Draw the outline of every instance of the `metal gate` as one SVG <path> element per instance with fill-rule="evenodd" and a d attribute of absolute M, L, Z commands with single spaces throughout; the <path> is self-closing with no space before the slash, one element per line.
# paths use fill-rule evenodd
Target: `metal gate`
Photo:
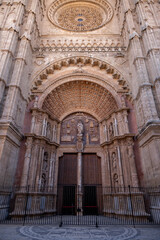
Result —
<path fill-rule="evenodd" d="M 0 194 L 0 223 L 7 224 L 58 224 L 59 226 L 66 225 L 92 225 L 96 226 L 101 225 L 129 225 L 152 224 L 160 224 L 160 188 L 131 188 L 133 187 L 113 188 L 108 187 L 102 188 L 101 186 L 91 185 L 81 187 L 71 186 L 59 186 L 58 189 L 48 188 L 42 190 L 37 187 L 32 188 L 28 186 L 23 188 L 15 188 L 11 191 L 5 189 L 1 189 Z"/>

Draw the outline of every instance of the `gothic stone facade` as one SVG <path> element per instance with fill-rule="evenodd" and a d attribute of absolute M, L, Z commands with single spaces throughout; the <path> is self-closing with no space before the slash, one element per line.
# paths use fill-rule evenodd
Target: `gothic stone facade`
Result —
<path fill-rule="evenodd" d="M 82 1 L 58 0 L 0 0 L 0 117 L 0 186 L 4 187 L 21 186 L 38 186 L 43 190 L 47 186 L 56 188 L 58 183 L 59 159 L 68 154 L 77 154 L 77 185 L 81 187 L 83 183 L 82 174 L 82 159 L 85 154 L 95 154 L 101 162 L 101 186 L 125 186 L 158 186 L 160 182 L 160 5 L 158 0 L 86 0 Z M 86 166 L 85 171 L 89 171 Z"/>

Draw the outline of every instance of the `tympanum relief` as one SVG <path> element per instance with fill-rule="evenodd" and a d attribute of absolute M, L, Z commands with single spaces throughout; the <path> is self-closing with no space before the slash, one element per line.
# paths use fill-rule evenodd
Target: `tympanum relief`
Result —
<path fill-rule="evenodd" d="M 99 124 L 97 120 L 90 115 L 83 113 L 76 113 L 74 114 L 73 114 L 64 119 L 61 126 L 61 144 L 66 144 L 75 145 L 79 139 L 80 140 L 82 141 L 84 145 L 93 145 L 98 144 L 100 143 Z"/>

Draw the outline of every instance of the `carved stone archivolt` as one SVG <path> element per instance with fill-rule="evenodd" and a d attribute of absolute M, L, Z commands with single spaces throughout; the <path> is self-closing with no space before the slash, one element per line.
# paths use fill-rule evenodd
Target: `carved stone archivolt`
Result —
<path fill-rule="evenodd" d="M 64 0 L 62 1 L 54 1 L 54 2 L 50 7 L 48 11 L 48 17 L 51 22 L 55 25 L 63 29 L 71 31 L 79 31 L 77 32 L 89 31 L 94 30 L 103 26 L 110 21 L 113 15 L 113 10 L 110 4 L 103 0 L 99 1 L 92 0 L 80 1 L 73 2 L 73 1 Z"/>
<path fill-rule="evenodd" d="M 104 88 L 97 84 L 91 83 L 84 81 L 72 81 L 74 82 L 69 82 L 62 85 L 55 89 L 49 94 L 48 95 L 44 101 L 42 106 L 43 110 L 47 111 L 52 116 L 57 119 L 60 119 L 65 113 L 70 111 L 75 112 L 82 111 L 86 112 L 90 112 L 91 109 L 92 111 L 94 116 L 98 116 L 101 119 L 103 119 L 114 111 L 118 109 L 117 104 L 114 98 L 111 93 Z"/>
<path fill-rule="evenodd" d="M 31 90 L 33 95 L 32 96 L 35 94 L 37 95 L 37 91 L 41 88 L 42 84 L 47 83 L 49 77 L 51 80 L 51 76 L 52 74 L 54 78 L 56 73 L 64 68 L 68 68 L 71 66 L 78 66 L 79 63 L 84 65 L 85 68 L 85 66 L 96 67 L 104 73 L 106 74 L 106 79 L 108 74 L 113 79 L 113 83 L 114 81 L 120 89 L 117 89 L 118 90 L 122 89 L 121 90 L 125 92 L 128 99 L 132 98 L 128 84 L 124 78 L 124 77 L 121 72 L 111 65 L 99 59 L 91 57 L 82 56 L 78 56 L 76 57 L 71 57 L 62 59 L 58 61 L 52 63 L 39 72 L 33 79 L 33 85 Z M 95 75 L 91 77 L 95 77 Z"/>

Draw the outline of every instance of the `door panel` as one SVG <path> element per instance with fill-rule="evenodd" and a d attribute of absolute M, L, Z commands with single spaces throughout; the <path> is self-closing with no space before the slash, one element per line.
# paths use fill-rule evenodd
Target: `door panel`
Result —
<path fill-rule="evenodd" d="M 95 154 L 82 154 L 82 174 L 83 196 L 83 213 L 86 215 L 94 215 L 102 213 L 102 205 L 103 207 L 102 198 L 102 191 L 101 186 L 102 188 L 101 167 L 101 159 Z M 78 206 L 77 205 L 78 199 L 76 199 L 77 174 L 77 154 L 64 154 L 64 156 L 59 159 L 59 163 L 58 186 L 57 210 L 58 214 L 71 215 L 76 214 Z"/>
<path fill-rule="evenodd" d="M 64 154 L 64 156 L 59 159 L 59 166 L 58 181 L 58 185 L 76 185 L 77 183 L 77 154 Z"/>
<path fill-rule="evenodd" d="M 83 162 L 82 166 L 83 170 L 83 184 L 86 185 L 100 185 L 102 184 L 101 169 L 101 159 L 96 156 L 98 155 L 94 154 L 83 154 Z"/>
<path fill-rule="evenodd" d="M 75 214 L 76 206 L 76 195 L 75 186 L 64 186 L 63 189 L 63 198 L 62 213 L 64 215 L 73 215 Z"/>
<path fill-rule="evenodd" d="M 97 210 L 97 199 L 96 186 L 84 186 L 84 190 L 83 211 L 84 215 L 97 215 L 98 211 Z"/>
<path fill-rule="evenodd" d="M 58 187 L 57 206 L 57 210 L 58 214 L 74 214 L 72 213 L 76 211 L 74 209 L 75 203 L 75 193 L 74 195 L 75 190 L 74 190 L 77 183 L 77 154 L 64 154 L 64 156 L 59 159 L 59 163 L 58 182 Z"/>

